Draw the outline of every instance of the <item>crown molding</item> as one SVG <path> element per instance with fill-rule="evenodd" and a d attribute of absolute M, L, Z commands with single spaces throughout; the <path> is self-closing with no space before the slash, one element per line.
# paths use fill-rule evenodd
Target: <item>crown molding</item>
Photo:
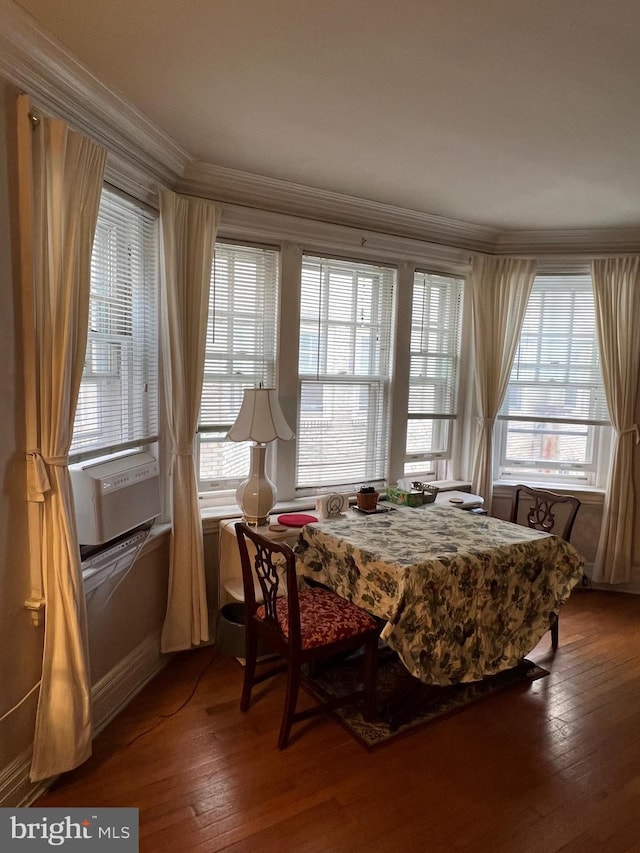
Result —
<path fill-rule="evenodd" d="M 576 255 L 580 258 L 640 252 L 640 228 L 606 229 L 576 229 L 503 231 L 356 197 L 196 161 L 187 164 L 184 175 L 177 185 L 179 191 L 209 199 L 272 212 L 301 217 L 318 222 L 347 226 L 396 237 L 477 253 L 526 256 L 535 258 L 564 257 Z"/>
<path fill-rule="evenodd" d="M 345 256 L 391 264 L 405 263 L 445 274 L 466 275 L 470 269 L 472 257 L 469 251 L 447 245 L 420 240 L 298 216 L 223 203 L 221 207 L 221 218 L 217 233 L 222 239 L 246 240 L 269 245 L 282 246 L 288 243 L 300 246 L 304 251 L 332 255 L 341 254 Z"/>
<path fill-rule="evenodd" d="M 268 211 L 302 217 L 321 222 L 367 229 L 368 231 L 445 245 L 469 251 L 490 251 L 499 235 L 499 230 L 439 217 L 434 215 L 279 179 L 266 177 L 229 168 L 192 160 L 177 186 L 178 191 L 215 200 Z"/>
<path fill-rule="evenodd" d="M 543 258 L 578 256 L 583 258 L 640 252 L 640 228 L 510 231 L 467 223 L 405 208 L 193 160 L 190 154 L 153 123 L 147 116 L 101 82 L 12 0 L 0 0 L 0 75 L 30 96 L 35 107 L 60 117 L 104 146 L 108 152 L 106 179 L 120 189 L 152 205 L 157 205 L 157 185 L 222 203 L 362 230 L 369 242 L 373 234 L 385 235 L 390 240 L 399 238 L 439 247 L 446 253 L 446 247 L 468 252 Z"/>
<path fill-rule="evenodd" d="M 591 258 L 606 255 L 616 255 L 640 252 L 640 228 L 627 227 L 618 229 L 608 228 L 520 231 L 502 232 L 495 243 L 494 253 L 501 255 L 526 255 L 536 257 L 582 255 Z"/>
<path fill-rule="evenodd" d="M 105 146 L 108 152 L 107 179 L 125 191 L 151 202 L 157 195 L 157 184 L 174 186 L 192 157 L 140 111 L 102 83 L 57 41 L 38 26 L 34 20 L 12 0 L 0 0 L 0 73 L 11 83 L 30 96 L 34 107 L 66 120 L 72 126 Z"/>

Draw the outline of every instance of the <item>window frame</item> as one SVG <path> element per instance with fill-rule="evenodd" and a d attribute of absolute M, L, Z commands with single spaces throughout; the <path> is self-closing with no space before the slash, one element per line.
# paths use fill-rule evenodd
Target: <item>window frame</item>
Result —
<path fill-rule="evenodd" d="M 319 330 L 316 343 L 316 366 L 299 364 L 302 346 L 298 346 L 297 371 L 297 419 L 294 490 L 296 495 L 301 496 L 330 490 L 353 491 L 363 482 L 382 485 L 386 481 L 388 469 L 391 398 L 396 318 L 397 268 L 393 265 L 306 251 L 301 257 L 300 284 L 299 336 L 316 323 Z M 376 449 L 373 455 L 361 460 L 363 467 L 359 474 L 352 469 L 343 476 L 336 475 L 341 463 L 333 459 L 334 475 L 326 480 L 319 479 L 312 484 L 302 475 L 302 456 L 309 451 L 301 447 L 303 391 L 316 387 L 337 393 L 349 388 L 360 389 L 360 393 L 368 389 L 367 400 L 374 399 L 374 419 L 367 419 L 368 440 Z M 320 277 L 317 310 L 311 306 L 303 320 L 304 266 L 311 277 L 317 270 Z M 353 361 L 352 372 L 335 369 L 337 344 L 341 337 L 338 331 L 330 336 L 330 329 L 345 331 Z M 330 295 L 337 290 L 331 282 L 332 272 L 337 278 L 351 276 L 351 297 L 342 302 Z M 375 370 L 357 372 L 358 340 L 369 345 L 363 359 Z M 336 307 L 355 312 L 347 318 L 337 316 Z M 365 281 L 371 279 L 370 301 L 367 305 Z M 378 344 L 374 343 L 370 336 L 370 330 L 377 330 Z M 360 318 L 355 316 L 359 307 L 362 312 Z M 361 281 L 364 301 L 360 301 Z M 366 408 L 371 411 L 370 401 Z"/>
<path fill-rule="evenodd" d="M 275 384 L 286 419 L 296 433 L 298 422 L 299 378 L 298 373 L 300 286 L 303 255 L 341 259 L 351 262 L 391 268 L 396 274 L 395 346 L 391 355 L 393 367 L 392 384 L 388 405 L 389 432 L 387 441 L 385 479 L 381 486 L 395 483 L 404 476 L 404 459 L 407 417 L 408 375 L 405 371 L 404 343 L 410 335 L 410 301 L 414 272 L 418 269 L 438 275 L 460 278 L 464 281 L 462 345 L 459 376 L 458 413 L 453 426 L 450 458 L 435 460 L 436 476 L 440 479 L 452 478 L 465 479 L 469 462 L 465 430 L 470 382 L 469 355 L 466 345 L 469 339 L 469 312 L 465 310 L 471 259 L 467 252 L 430 245 L 424 248 L 373 233 L 353 244 L 348 231 L 314 222 L 312 232 L 306 222 L 281 219 L 277 214 L 261 217 L 260 224 L 241 216 L 237 219 L 226 218 L 217 235 L 217 241 L 245 246 L 257 245 L 280 250 L 280 265 L 278 324 L 279 328 Z M 297 441 L 297 437 L 289 441 L 277 441 L 268 445 L 266 470 L 276 487 L 279 506 L 309 508 L 311 498 L 328 491 L 350 494 L 356 489 L 346 484 L 333 490 L 315 485 L 307 489 L 295 489 L 295 474 Z M 199 492 L 203 509 L 231 511 L 235 508 L 234 492 L 229 487 Z"/>
<path fill-rule="evenodd" d="M 159 440 L 159 220 L 157 211 L 104 183 L 102 190 L 91 260 L 91 287 L 85 360 L 74 421 L 74 435 L 69 454 L 71 463 L 109 456 L 132 448 L 148 447 Z M 78 425 L 82 418 L 92 416 L 83 404 L 82 397 L 90 386 L 108 385 L 109 379 L 121 385 L 120 425 L 126 424 L 127 435 L 105 437 L 105 411 L 112 418 L 119 413 L 104 403 L 108 397 L 108 387 L 96 396 L 95 416 L 103 423 L 93 432 L 100 440 L 89 442 L 79 438 Z M 97 347 L 111 344 L 107 356 L 112 372 L 89 370 L 91 363 L 95 364 Z M 126 355 L 114 366 L 114 347 Z M 99 267 L 100 253 L 104 258 L 104 269 Z M 99 230 L 106 231 L 106 245 Z M 122 327 L 119 332 L 115 328 L 107 329 L 109 325 Z M 129 302 L 130 313 L 123 312 Z M 106 328 L 98 328 L 101 321 Z M 125 330 L 130 321 L 130 331 Z M 127 369 L 122 371 L 123 361 Z"/>
<path fill-rule="evenodd" d="M 203 380 L 203 394 L 196 433 L 194 453 L 199 493 L 208 495 L 215 503 L 230 499 L 235 493 L 236 488 L 249 473 L 251 442 L 228 442 L 226 434 L 233 424 L 241 405 L 244 388 L 254 387 L 260 382 L 266 387 L 273 387 L 276 377 L 279 329 L 280 283 L 280 247 L 273 245 L 230 239 L 218 235 L 215 242 L 211 276 L 211 285 L 208 311 Z M 215 423 L 203 423 L 202 407 L 205 394 L 204 389 L 207 376 L 207 360 L 226 359 L 233 363 L 236 350 L 217 356 L 215 350 L 211 348 L 213 327 L 218 309 L 215 305 L 220 284 L 220 272 L 216 270 L 216 250 L 219 262 L 224 253 L 230 255 L 236 250 L 239 256 L 232 261 L 236 265 L 243 255 L 257 257 L 262 251 L 265 270 L 269 263 L 269 255 L 273 263 L 273 278 L 271 292 L 262 292 L 262 300 L 273 304 L 273 325 L 269 332 L 272 336 L 272 357 L 264 358 L 254 375 L 246 374 L 247 382 L 227 382 L 235 388 L 237 397 L 235 411 L 229 411 L 228 418 Z M 243 474 L 215 477 L 203 477 L 201 465 L 203 448 L 209 442 L 222 444 L 238 459 L 244 457 Z M 233 322 L 234 311 L 226 312 L 227 325 Z M 267 452 L 267 471 L 271 470 L 271 453 Z M 210 371 L 211 381 L 215 383 L 216 373 Z M 222 373 L 225 384 L 230 374 Z M 209 438 L 217 433 L 221 436 L 217 440 Z M 259 312 L 253 311 L 254 318 L 259 317 Z M 265 323 L 269 317 L 263 316 Z"/>
<path fill-rule="evenodd" d="M 462 336 L 465 292 L 465 281 L 463 276 L 415 269 L 413 277 L 409 342 L 409 372 L 408 379 L 409 397 L 407 417 L 407 433 L 406 446 L 409 442 L 409 425 L 412 420 L 429 420 L 433 422 L 433 430 L 442 431 L 446 436 L 436 449 L 411 452 L 405 445 L 404 477 L 417 477 L 429 467 L 419 463 L 437 463 L 441 468 L 442 462 L 451 458 L 460 399 L 462 355 Z M 437 332 L 440 336 L 444 335 L 449 344 L 437 352 L 433 351 L 430 339 L 429 320 L 424 324 L 424 307 L 421 322 L 416 316 L 416 293 L 420 285 L 425 290 L 429 287 L 426 302 L 432 300 L 432 291 L 446 291 L 447 305 L 443 311 L 450 322 L 447 330 Z M 414 383 L 416 387 L 432 384 L 435 388 L 440 387 L 441 400 L 449 397 L 449 404 L 418 412 L 412 413 L 411 391 Z M 422 360 L 427 372 L 440 361 L 440 365 L 447 364 L 447 377 L 431 377 L 413 374 L 413 358 Z M 419 349 L 413 349 L 414 332 L 418 332 L 424 341 L 425 331 L 427 336 L 427 346 Z M 427 381 L 411 382 L 414 375 Z"/>
<path fill-rule="evenodd" d="M 602 396 L 604 392 L 602 386 L 599 393 L 593 389 L 590 407 L 594 416 L 575 419 L 556 416 L 544 420 L 519 416 L 509 416 L 505 411 L 510 396 L 508 388 L 496 422 L 494 433 L 494 479 L 514 483 L 524 479 L 558 487 L 569 487 L 576 486 L 601 488 L 605 485 L 610 457 L 612 433 L 610 423 L 603 417 Z M 538 423 L 548 426 L 540 433 L 546 435 L 569 435 L 568 430 L 562 430 L 562 425 L 573 426 L 586 437 L 585 461 L 557 461 L 553 466 L 543 459 L 526 459 L 510 457 L 508 453 L 508 438 L 514 431 L 509 424 L 522 424 L 523 430 L 529 432 L 526 427 Z M 538 273 L 534 282 L 533 294 L 536 288 L 546 296 L 553 292 L 555 280 L 557 288 L 564 282 L 571 285 L 563 292 L 578 293 L 587 289 L 587 274 L 559 274 L 553 275 Z M 593 319 L 593 338 L 596 347 L 591 357 L 596 359 L 596 366 L 600 363 L 597 339 L 595 313 Z M 540 358 L 529 368 L 539 371 L 546 365 Z M 519 344 L 514 359 L 513 373 L 518 358 Z M 564 369 L 570 370 L 570 355 Z M 571 389 L 571 383 L 565 383 L 567 390 Z M 570 320 L 573 327 L 574 317 L 573 311 Z M 536 383 L 543 387 L 545 383 Z"/>

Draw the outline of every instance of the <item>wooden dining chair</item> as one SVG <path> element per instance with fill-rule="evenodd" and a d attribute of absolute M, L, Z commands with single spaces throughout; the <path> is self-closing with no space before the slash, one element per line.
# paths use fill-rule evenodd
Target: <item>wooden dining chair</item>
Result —
<path fill-rule="evenodd" d="M 242 522 L 235 524 L 240 554 L 246 610 L 246 662 L 240 707 L 242 711 L 248 711 L 253 686 L 283 670 L 287 673 L 285 703 L 277 746 L 282 750 L 288 743 L 292 724 L 324 711 L 364 699 L 364 717 L 369 720 L 376 714 L 376 661 L 378 642 L 377 623 L 371 615 L 346 599 L 322 587 L 314 587 L 299 591 L 294 552 L 286 543 L 272 541 Z M 340 653 L 365 647 L 363 689 L 343 697 L 331 697 L 309 678 L 309 666 Z M 284 660 L 284 664 L 269 667 L 266 671 L 256 674 L 258 643 L 259 639 L 262 647 L 274 651 Z M 317 701 L 317 706 L 296 712 L 299 686 L 303 686 Z M 254 579 L 259 583 L 263 601 L 257 602 Z M 250 556 L 247 540 L 254 544 L 255 556 Z"/>
<path fill-rule="evenodd" d="M 562 495 L 550 491 L 520 484 L 514 489 L 510 522 L 521 523 L 524 519 L 528 527 L 549 533 L 554 532 L 569 543 L 574 524 L 581 502 L 576 496 Z M 552 649 L 557 650 L 559 642 L 559 614 L 553 614 L 550 627 L 552 642 Z M 526 509 L 520 508 L 526 501 Z"/>

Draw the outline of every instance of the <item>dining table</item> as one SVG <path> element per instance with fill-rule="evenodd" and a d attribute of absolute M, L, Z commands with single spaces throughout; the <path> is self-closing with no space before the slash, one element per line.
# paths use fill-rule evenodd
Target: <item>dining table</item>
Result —
<path fill-rule="evenodd" d="M 395 651 L 411 674 L 427 684 L 446 685 L 479 680 L 517 665 L 539 642 L 582 574 L 583 557 L 563 538 L 492 517 L 436 503 L 413 508 L 395 506 L 374 514 L 362 514 L 352 508 L 338 517 L 304 525 L 295 549 L 299 576 L 328 587 L 383 620 L 381 638 Z"/>

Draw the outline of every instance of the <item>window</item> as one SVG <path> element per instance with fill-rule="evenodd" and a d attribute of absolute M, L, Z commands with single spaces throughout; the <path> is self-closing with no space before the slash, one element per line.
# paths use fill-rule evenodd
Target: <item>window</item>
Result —
<path fill-rule="evenodd" d="M 498 437 L 500 445 L 500 475 L 520 478 L 525 475 L 570 482 L 580 480 L 593 484 L 604 466 L 603 453 L 610 431 L 605 428 L 609 422 L 601 373 L 595 319 L 593 293 L 589 276 L 537 276 L 531 293 L 504 403 L 501 410 Z"/>
<path fill-rule="evenodd" d="M 205 490 L 230 488 L 238 484 L 249 473 L 249 442 L 234 443 L 226 440 L 226 434 L 233 424 L 241 406 L 244 389 L 258 386 L 273 387 L 275 380 L 277 291 L 278 287 L 278 252 L 272 249 L 216 243 L 212 270 L 203 385 L 198 435 L 200 489 Z"/>
<path fill-rule="evenodd" d="M 305 256 L 302 262 L 299 359 L 299 408 L 297 436 L 296 489 L 334 487 L 381 480 L 386 477 L 394 297 L 395 271 L 389 268 L 348 261 Z"/>
<path fill-rule="evenodd" d="M 92 254 L 88 342 L 70 452 L 75 457 L 98 451 L 103 453 L 156 440 L 157 436 L 158 383 L 157 378 L 157 218 L 145 209 L 105 188 L 102 193 Z"/>
<path fill-rule="evenodd" d="M 406 451 L 404 473 L 408 475 L 425 471 L 425 461 L 450 456 L 452 424 L 456 416 L 461 330 L 463 283 L 460 279 L 416 271 L 414 278 L 411 322 L 409 396 Z"/>

